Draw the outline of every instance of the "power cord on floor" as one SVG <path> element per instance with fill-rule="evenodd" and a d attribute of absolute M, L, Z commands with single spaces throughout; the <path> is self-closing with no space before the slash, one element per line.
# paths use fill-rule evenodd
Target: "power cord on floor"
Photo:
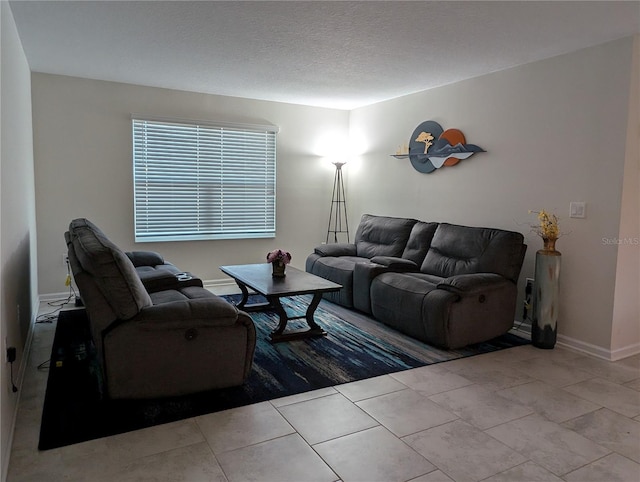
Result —
<path fill-rule="evenodd" d="M 529 334 L 530 332 L 531 331 L 522 328 L 522 326 L 526 323 L 524 322 L 528 320 L 524 320 L 520 321 L 516 321 L 516 323 L 513 327 L 512 329 L 516 331 L 519 331 L 523 333 Z"/>
<path fill-rule="evenodd" d="M 47 303 L 49 306 L 56 307 L 56 309 L 50 312 L 39 315 L 36 319 L 36 323 L 53 323 L 57 318 L 58 312 L 66 305 L 79 298 L 71 282 L 71 273 L 68 259 L 67 261 L 67 274 L 65 282 L 65 285 L 69 287 L 69 295 L 65 298 L 51 301 Z"/>
<path fill-rule="evenodd" d="M 70 291 L 69 297 L 65 298 L 51 301 L 47 303 L 50 306 L 56 307 L 54 310 L 37 316 L 35 323 L 52 323 L 57 320 L 57 315 L 65 305 L 69 304 L 75 295 Z"/>
<path fill-rule="evenodd" d="M 57 320 L 58 314 L 64 306 L 70 302 L 74 295 L 72 294 L 70 289 L 70 294 L 67 298 L 48 302 L 48 305 L 53 306 L 57 306 L 57 308 L 50 312 L 39 315 L 36 319 L 35 323 L 40 324 L 48 323 L 52 323 Z M 48 369 L 49 365 L 50 359 L 47 360 L 38 365 L 37 368 L 39 370 L 44 369 Z"/>
<path fill-rule="evenodd" d="M 11 378 L 12 392 L 15 393 L 19 390 L 18 389 L 14 382 L 13 375 L 13 363 L 14 362 L 10 363 L 10 374 Z"/>
<path fill-rule="evenodd" d="M 522 328 L 526 321 L 530 327 L 532 321 L 529 317 L 529 312 L 532 307 L 532 297 L 533 285 L 529 283 L 525 287 L 525 295 L 523 311 L 522 316 L 522 321 L 517 322 L 512 329 L 518 331 L 529 334 L 531 332 Z"/>
<path fill-rule="evenodd" d="M 59 313 L 65 305 L 69 304 L 73 300 L 79 300 L 79 297 L 76 292 L 71 281 L 71 273 L 68 259 L 66 260 L 67 270 L 67 276 L 64 284 L 69 287 L 69 295 L 65 298 L 50 301 L 46 304 L 55 308 L 54 310 L 37 316 L 35 323 L 41 324 L 44 323 L 52 323 L 57 320 Z M 37 366 L 38 370 L 48 369 L 50 366 L 50 359 L 48 359 Z"/>

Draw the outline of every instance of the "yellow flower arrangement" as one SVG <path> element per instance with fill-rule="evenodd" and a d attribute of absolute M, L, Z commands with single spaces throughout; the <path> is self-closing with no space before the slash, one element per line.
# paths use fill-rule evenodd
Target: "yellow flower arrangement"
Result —
<path fill-rule="evenodd" d="M 551 214 L 544 210 L 536 211 L 529 210 L 530 215 L 532 213 L 536 214 L 539 222 L 538 224 L 531 225 L 531 231 L 542 237 L 544 244 L 544 249 L 550 251 L 555 251 L 555 242 L 561 235 L 559 228 L 559 219 L 555 214 Z"/>
<path fill-rule="evenodd" d="M 560 235 L 558 222 L 559 220 L 557 216 L 549 213 L 544 210 L 538 211 L 530 211 L 528 212 L 537 214 L 539 225 L 532 225 L 532 231 L 534 232 L 544 239 L 558 239 Z"/>

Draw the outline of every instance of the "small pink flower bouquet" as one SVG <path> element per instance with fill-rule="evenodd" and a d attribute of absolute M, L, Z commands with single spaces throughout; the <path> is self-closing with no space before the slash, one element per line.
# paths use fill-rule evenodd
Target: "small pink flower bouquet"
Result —
<path fill-rule="evenodd" d="M 282 249 L 278 249 L 272 251 L 268 253 L 266 258 L 267 262 L 272 263 L 280 261 L 284 264 L 289 264 L 292 258 L 291 254 L 289 252 L 281 250 Z"/>

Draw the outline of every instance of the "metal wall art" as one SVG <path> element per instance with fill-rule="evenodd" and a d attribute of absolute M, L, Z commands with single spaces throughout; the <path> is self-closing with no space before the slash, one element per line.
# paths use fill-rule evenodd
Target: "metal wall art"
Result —
<path fill-rule="evenodd" d="M 413 167 L 418 171 L 424 173 L 430 173 L 444 166 L 453 166 L 477 152 L 487 152 L 476 144 L 467 144 L 464 134 L 459 129 L 450 129 L 444 130 L 437 122 L 429 120 L 422 123 L 414 130 L 408 146 L 398 150 L 393 157 L 400 158 L 409 158 Z"/>

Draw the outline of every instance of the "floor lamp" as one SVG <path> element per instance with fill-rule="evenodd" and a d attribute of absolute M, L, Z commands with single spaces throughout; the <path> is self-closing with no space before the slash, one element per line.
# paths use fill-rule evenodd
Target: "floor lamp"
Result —
<path fill-rule="evenodd" d="M 333 190 L 326 243 L 329 243 L 330 236 L 333 238 L 333 242 L 338 243 L 338 234 L 346 234 L 346 242 L 349 242 L 349 233 L 346 207 L 346 203 L 342 173 L 342 167 L 346 162 L 333 162 L 336 168 L 334 180 Z"/>

